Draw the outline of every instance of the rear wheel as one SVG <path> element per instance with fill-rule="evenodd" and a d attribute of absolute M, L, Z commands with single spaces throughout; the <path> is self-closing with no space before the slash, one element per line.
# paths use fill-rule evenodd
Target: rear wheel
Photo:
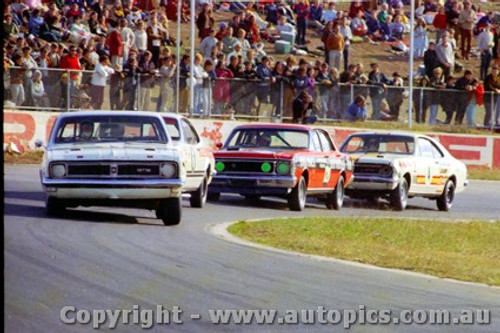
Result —
<path fill-rule="evenodd" d="M 399 183 L 397 187 L 390 193 L 390 203 L 392 208 L 398 211 L 402 211 L 406 208 L 408 199 L 408 186 L 407 182 L 405 178 L 402 178 Z"/>
<path fill-rule="evenodd" d="M 191 207 L 198 208 L 202 208 L 204 205 L 207 199 L 207 177 L 204 177 L 199 187 L 196 191 L 191 193 L 190 202 Z"/>
<path fill-rule="evenodd" d="M 455 186 L 452 180 L 447 180 L 442 194 L 437 200 L 437 206 L 440 211 L 448 211 L 451 209 L 453 202 L 455 194 Z"/>
<path fill-rule="evenodd" d="M 295 211 L 301 211 L 304 209 L 306 201 L 306 197 L 307 185 L 304 177 L 302 175 L 297 184 L 293 189 L 288 198 L 288 203 L 290 210 Z"/>
<path fill-rule="evenodd" d="M 53 197 L 47 196 L 45 200 L 46 213 L 50 216 L 58 216 L 63 215 L 66 209 L 66 206 L 62 203 L 61 199 L 60 199 Z"/>
<path fill-rule="evenodd" d="M 342 207 L 344 198 L 344 177 L 340 176 L 337 183 L 336 188 L 329 194 L 328 194 L 326 202 L 326 207 L 329 209 L 333 209 L 338 210 Z"/>
<path fill-rule="evenodd" d="M 181 197 L 177 198 L 169 198 L 161 200 L 156 210 L 156 216 L 163 221 L 164 225 L 169 226 L 176 225 L 180 223 L 181 219 Z"/>

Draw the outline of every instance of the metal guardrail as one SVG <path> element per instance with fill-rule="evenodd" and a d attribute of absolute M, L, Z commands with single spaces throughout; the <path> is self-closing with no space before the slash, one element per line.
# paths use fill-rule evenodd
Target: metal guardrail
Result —
<path fill-rule="evenodd" d="M 378 116 L 386 114 L 392 117 L 385 119 L 404 123 L 408 122 L 408 87 L 387 86 L 386 90 L 379 86 L 355 84 L 338 84 L 331 86 L 319 84 L 302 88 L 295 87 L 282 81 L 272 84 L 262 80 L 228 79 L 220 78 L 214 81 L 207 78 L 194 86 L 194 106 L 189 108 L 189 78 L 181 77 L 179 95 L 176 91 L 176 79 L 163 77 L 159 74 L 127 76 L 117 73 L 109 77 L 107 84 L 104 88 L 104 96 L 100 109 L 123 110 L 136 110 L 178 113 L 195 117 L 264 119 L 278 121 L 292 118 L 292 102 L 296 95 L 305 88 L 314 98 L 314 112 L 320 121 L 344 121 L 344 112 L 357 95 L 363 95 L 367 101 L 368 120 L 381 120 Z M 95 95 L 91 83 L 93 71 L 75 71 L 52 68 L 31 68 L 11 67 L 4 77 L 4 105 L 13 108 L 19 108 L 31 110 L 66 111 L 91 109 L 95 108 Z M 465 91 L 414 87 L 413 94 L 413 113 L 416 123 L 427 122 L 431 112 L 436 112 L 439 118 L 451 113 L 456 117 L 458 112 L 464 113 L 471 93 Z M 487 91 L 484 96 L 484 106 L 478 106 L 474 118 L 484 125 L 492 128 L 500 112 L 500 97 Z M 36 70 L 41 71 L 43 87 L 32 79 Z M 176 111 L 177 95 L 179 96 L 179 109 Z"/>

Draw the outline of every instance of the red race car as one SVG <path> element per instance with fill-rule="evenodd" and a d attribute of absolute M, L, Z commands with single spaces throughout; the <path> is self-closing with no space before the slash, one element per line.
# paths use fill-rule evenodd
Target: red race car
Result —
<path fill-rule="evenodd" d="M 214 153 L 216 164 L 216 173 L 209 187 L 208 200 L 218 200 L 222 192 L 237 193 L 251 199 L 257 199 L 263 196 L 274 196 L 287 198 L 290 210 L 299 211 L 304 209 L 307 195 L 324 198 L 328 209 L 339 209 L 343 203 L 345 189 L 353 179 L 353 164 L 348 156 L 340 152 L 328 133 L 321 129 L 303 125 L 279 124 L 264 124 L 258 123 L 238 126 L 232 131 L 224 146 L 218 151 Z"/>

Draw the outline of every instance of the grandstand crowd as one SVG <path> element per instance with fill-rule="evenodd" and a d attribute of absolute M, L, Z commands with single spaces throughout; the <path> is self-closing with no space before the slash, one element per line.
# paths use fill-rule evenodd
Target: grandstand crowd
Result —
<path fill-rule="evenodd" d="M 314 122 L 317 117 L 353 121 L 366 120 L 399 120 L 403 101 L 407 96 L 407 76 L 397 72 L 382 73 L 377 63 L 362 64 L 349 53 L 352 43 L 376 44 L 385 42 L 396 52 L 405 54 L 409 52 L 410 13 L 407 0 L 353 0 L 345 11 L 340 9 L 335 1 L 305 0 L 290 1 L 280 0 L 214 2 L 210 0 L 197 0 L 196 14 L 190 12 L 189 1 L 181 1 L 180 20 L 188 29 L 191 16 L 195 14 L 197 45 L 192 78 L 189 51 L 176 59 L 176 34 L 168 24 L 177 21 L 178 3 L 174 0 L 13 0 L 4 2 L 3 45 L 4 59 L 4 100 L 19 106 L 64 107 L 69 101 L 64 91 L 69 90 L 76 107 L 101 109 L 105 99 L 105 87 L 109 84 L 109 101 L 111 109 L 150 110 L 152 89 L 159 86 L 159 96 L 154 107 L 158 111 L 174 111 L 172 100 L 176 93 L 176 73 L 179 68 L 179 112 L 188 112 L 190 85 L 194 86 L 194 115 L 205 116 L 209 110 L 213 114 L 262 115 L 264 106 L 271 105 L 271 115 L 291 116 L 295 122 Z M 484 12 L 477 2 L 452 0 L 415 0 L 414 57 L 421 68 L 417 73 L 417 85 L 427 89 L 413 91 L 416 122 L 440 123 L 476 126 L 477 122 L 484 126 L 499 125 L 500 105 L 500 13 Z M 475 119 L 478 107 L 485 107 L 485 119 Z M 274 51 L 282 41 L 290 48 L 284 51 Z M 464 68 L 461 61 L 473 63 L 476 68 Z M 312 40 L 318 40 L 320 47 L 311 51 Z M 221 23 L 219 12 L 230 18 Z M 368 100 L 371 106 L 371 114 L 365 109 Z M 321 55 L 311 61 L 310 54 Z M 81 70 L 93 71 L 89 76 Z"/>

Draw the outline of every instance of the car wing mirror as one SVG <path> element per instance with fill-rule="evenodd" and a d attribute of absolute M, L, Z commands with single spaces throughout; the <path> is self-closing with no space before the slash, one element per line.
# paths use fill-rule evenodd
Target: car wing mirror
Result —
<path fill-rule="evenodd" d="M 36 140 L 34 144 L 35 144 L 35 147 L 40 148 L 44 146 L 44 144 L 43 140 L 39 139 L 37 140 Z"/>
<path fill-rule="evenodd" d="M 223 143 L 222 142 L 218 142 L 214 145 L 219 149 L 221 149 L 223 147 Z"/>

